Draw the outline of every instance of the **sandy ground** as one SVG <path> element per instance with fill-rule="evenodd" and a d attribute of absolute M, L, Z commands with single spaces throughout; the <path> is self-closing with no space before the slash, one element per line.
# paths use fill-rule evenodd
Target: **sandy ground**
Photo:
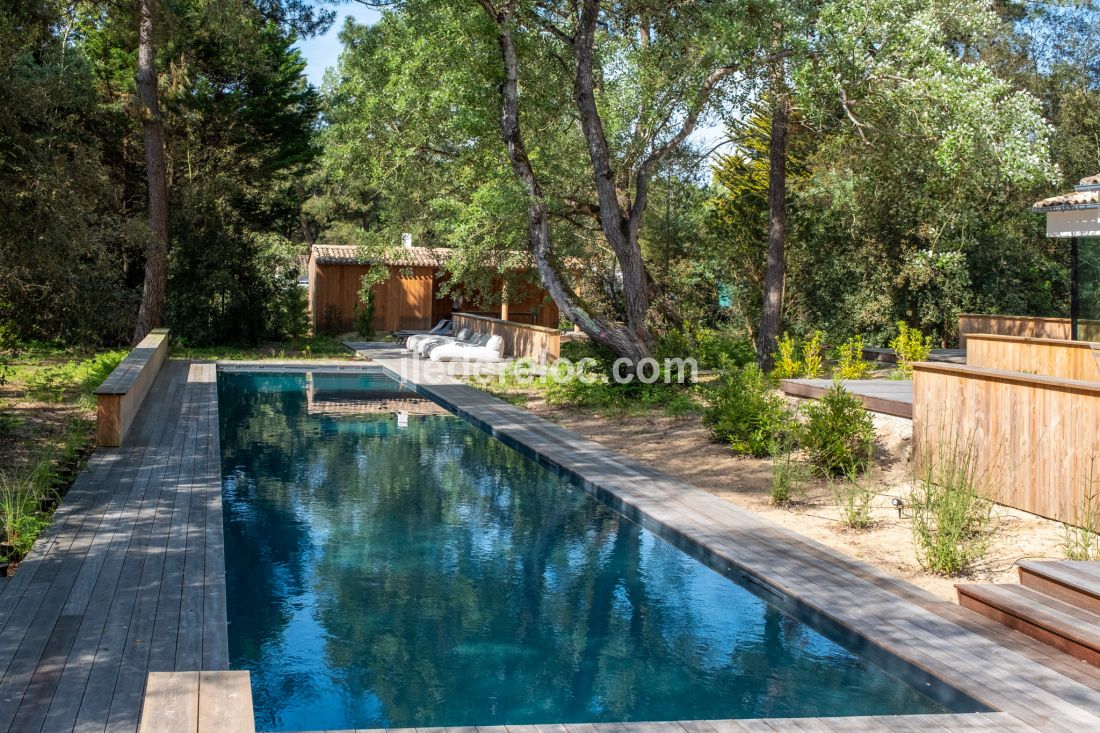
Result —
<path fill-rule="evenodd" d="M 879 440 L 877 464 L 869 478 L 876 490 L 873 527 L 858 531 L 844 529 L 829 486 L 824 480 L 810 480 L 805 499 L 788 507 L 776 507 L 770 502 L 771 460 L 735 456 L 726 445 L 712 441 L 699 416 L 671 418 L 656 413 L 637 417 L 608 416 L 549 406 L 533 393 L 525 406 L 529 410 L 615 450 L 650 465 L 837 550 L 848 553 L 927 590 L 944 599 L 955 601 L 954 583 L 963 580 L 986 582 L 1016 582 L 1015 562 L 1023 558 L 1062 559 L 1063 525 L 1010 508 L 996 507 L 993 546 L 984 563 L 967 579 L 941 577 L 922 571 L 916 559 L 908 513 L 899 518 L 890 498 L 906 499 L 910 489 L 908 462 L 911 442 L 911 421 L 884 415 L 874 415 Z"/>

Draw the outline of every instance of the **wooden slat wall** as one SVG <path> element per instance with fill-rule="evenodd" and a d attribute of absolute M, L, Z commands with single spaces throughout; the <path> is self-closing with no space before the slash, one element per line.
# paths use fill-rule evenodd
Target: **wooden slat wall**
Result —
<path fill-rule="evenodd" d="M 1100 382 L 1100 343 L 979 334 L 971 334 L 968 339 L 967 365 L 1008 371 L 1029 372 L 1059 378 Z"/>
<path fill-rule="evenodd" d="M 546 363 L 560 358 L 560 332 L 556 329 L 519 323 L 469 314 L 455 313 L 453 317 L 456 330 L 467 328 L 480 333 L 489 333 L 503 337 L 505 355 L 531 358 L 540 363 Z"/>
<path fill-rule="evenodd" d="M 402 329 L 427 329 L 433 325 L 433 287 L 434 269 L 429 267 L 390 267 L 390 277 L 374 287 L 375 299 L 374 329 L 381 331 L 392 331 Z M 311 316 L 314 332 L 321 332 L 330 329 L 343 332 L 354 330 L 354 313 L 362 276 L 368 271 L 366 266 L 343 264 L 318 264 L 311 258 L 311 281 L 310 290 Z M 331 319 L 328 312 L 330 308 L 334 309 Z"/>
<path fill-rule="evenodd" d="M 959 316 L 959 346 L 966 350 L 969 334 L 989 334 L 1065 340 L 1071 340 L 1071 321 L 1067 318 L 1047 318 L 997 315 L 963 314 Z"/>
<path fill-rule="evenodd" d="M 973 452 L 978 479 L 994 501 L 1063 522 L 1075 523 L 1089 490 L 1089 476 L 1095 461 L 1096 479 L 1100 479 L 1100 384 L 958 365 L 923 363 L 915 365 L 913 418 L 914 452 L 916 466 L 928 465 L 940 448 L 953 445 Z"/>

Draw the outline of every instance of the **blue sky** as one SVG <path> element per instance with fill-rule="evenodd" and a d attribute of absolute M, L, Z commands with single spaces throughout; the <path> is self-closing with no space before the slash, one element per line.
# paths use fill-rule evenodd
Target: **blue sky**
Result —
<path fill-rule="evenodd" d="M 320 87 L 326 68 L 336 66 L 341 49 L 338 35 L 348 17 L 354 18 L 358 23 L 371 23 L 378 19 L 379 12 L 354 3 L 337 7 L 337 18 L 328 32 L 322 35 L 301 41 L 297 44 L 307 63 L 307 74 L 310 81 L 316 87 Z"/>

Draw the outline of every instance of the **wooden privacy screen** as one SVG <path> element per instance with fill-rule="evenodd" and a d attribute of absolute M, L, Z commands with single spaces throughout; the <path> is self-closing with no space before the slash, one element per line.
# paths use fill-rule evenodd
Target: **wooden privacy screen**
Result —
<path fill-rule="evenodd" d="M 1100 382 L 1100 344 L 1083 341 L 1074 341 L 979 334 L 972 334 L 968 337 L 967 364 L 971 366 L 1017 372 L 1031 372 L 1041 375 L 1068 379 Z"/>
<path fill-rule="evenodd" d="M 433 324 L 437 309 L 434 297 L 435 268 L 389 266 L 389 277 L 372 288 L 375 308 L 373 326 L 376 331 L 394 331 L 402 329 L 429 329 Z M 311 260 L 310 289 L 309 296 L 313 333 L 352 331 L 355 327 L 354 318 L 363 276 L 370 268 L 365 265 L 317 263 L 315 258 Z"/>
<path fill-rule="evenodd" d="M 154 329 L 125 358 L 96 390 L 97 406 L 97 444 L 101 446 L 116 447 L 121 445 L 129 428 L 167 355 L 169 333 L 168 329 Z"/>
<path fill-rule="evenodd" d="M 959 347 L 966 350 L 969 336 L 975 334 L 1007 335 L 1036 338 L 1071 340 L 1071 321 L 1067 318 L 1046 318 L 1014 316 L 970 314 L 964 314 L 959 317 L 958 327 L 959 333 Z"/>
<path fill-rule="evenodd" d="M 914 393 L 913 416 L 914 460 L 918 470 L 944 458 L 944 451 L 966 452 L 972 456 L 978 484 L 995 502 L 1067 523 L 1078 521 L 1088 495 L 1100 488 L 1100 383 L 993 370 L 967 365 L 922 363 L 914 365 Z"/>
<path fill-rule="evenodd" d="M 498 335 L 504 339 L 504 354 L 519 357 L 529 357 L 539 363 L 546 363 L 556 360 L 560 357 L 560 332 L 556 329 L 533 325 L 500 320 L 495 318 L 462 313 L 453 313 L 452 318 L 456 332 L 464 327 L 476 332 Z"/>

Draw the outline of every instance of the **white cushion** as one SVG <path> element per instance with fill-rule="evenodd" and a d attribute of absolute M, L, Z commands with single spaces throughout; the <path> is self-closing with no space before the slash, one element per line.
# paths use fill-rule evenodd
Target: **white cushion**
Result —
<path fill-rule="evenodd" d="M 501 352 L 487 346 L 475 346 L 456 343 L 438 345 L 429 352 L 431 360 L 437 362 L 463 361 L 468 362 L 498 362 L 502 360 Z"/>

